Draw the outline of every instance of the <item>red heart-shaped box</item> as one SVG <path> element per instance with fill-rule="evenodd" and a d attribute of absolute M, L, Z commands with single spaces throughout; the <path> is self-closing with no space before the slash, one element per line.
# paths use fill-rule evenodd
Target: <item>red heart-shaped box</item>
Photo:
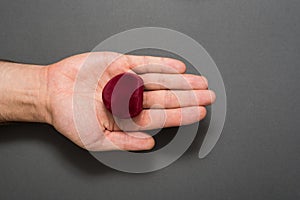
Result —
<path fill-rule="evenodd" d="M 103 102 L 106 108 L 114 115 L 119 118 L 131 118 L 136 116 L 142 111 L 143 107 L 143 99 L 144 83 L 142 79 L 137 75 L 133 73 L 122 73 L 112 78 L 105 86 L 102 92 L 102 96 Z"/>

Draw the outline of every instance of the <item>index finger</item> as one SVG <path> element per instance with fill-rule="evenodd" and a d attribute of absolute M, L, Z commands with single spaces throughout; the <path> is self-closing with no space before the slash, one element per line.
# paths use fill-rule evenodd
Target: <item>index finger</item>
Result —
<path fill-rule="evenodd" d="M 184 73 L 186 69 L 186 68 L 185 64 L 181 61 L 176 59 L 163 57 L 147 56 L 126 55 L 125 54 L 128 64 L 129 64 L 131 69 L 136 73 L 140 74 L 147 73 L 167 73 L 171 74 L 178 73 Z"/>

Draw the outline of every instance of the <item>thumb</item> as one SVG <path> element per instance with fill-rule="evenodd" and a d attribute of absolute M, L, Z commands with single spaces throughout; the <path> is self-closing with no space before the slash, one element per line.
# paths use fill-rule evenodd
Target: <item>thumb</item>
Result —
<path fill-rule="evenodd" d="M 111 144 L 106 144 L 107 150 L 129 150 L 133 151 L 146 150 L 152 149 L 154 147 L 155 143 L 154 138 L 149 135 L 145 133 L 141 132 L 128 132 L 116 131 L 112 132 L 107 130 L 104 134 L 105 136 L 105 140 Z"/>

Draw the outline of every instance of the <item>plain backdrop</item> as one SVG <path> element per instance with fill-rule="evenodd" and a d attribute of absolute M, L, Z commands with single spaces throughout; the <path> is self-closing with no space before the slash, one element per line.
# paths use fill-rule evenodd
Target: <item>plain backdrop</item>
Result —
<path fill-rule="evenodd" d="M 51 126 L 44 124 L 24 123 L 0 126 L 0 199 L 165 199 L 193 199 L 202 200 L 231 199 L 294 200 L 300 198 L 300 136 L 299 132 L 300 72 L 300 0 L 251 0 L 118 0 L 101 1 L 97 0 L 85 0 L 20 1 L 0 0 L 0 58 L 35 64 L 49 64 L 71 55 L 92 50 L 97 44 L 113 34 L 133 28 L 147 26 L 156 26 L 169 28 L 185 33 L 203 45 L 215 61 L 223 77 L 228 99 L 226 123 L 220 140 L 209 156 L 201 161 L 197 156 L 201 144 L 198 138 L 181 158 L 168 167 L 156 172 L 144 174 L 131 174 L 119 172 L 102 165 L 87 152 L 77 147 L 54 130 Z M 204 133 L 209 122 L 204 120 L 198 134 Z M 172 130 L 161 136 L 161 141 L 172 137 Z"/>

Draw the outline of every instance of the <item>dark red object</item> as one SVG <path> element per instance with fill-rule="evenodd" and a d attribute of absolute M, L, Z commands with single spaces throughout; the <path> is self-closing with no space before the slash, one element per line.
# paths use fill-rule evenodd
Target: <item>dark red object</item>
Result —
<path fill-rule="evenodd" d="M 122 118 L 128 118 L 137 116 L 141 112 L 143 108 L 143 97 L 144 83 L 142 79 L 138 75 L 131 73 L 122 73 L 112 78 L 105 86 L 103 90 L 102 95 L 103 102 L 105 106 L 111 113 L 117 117 Z"/>

